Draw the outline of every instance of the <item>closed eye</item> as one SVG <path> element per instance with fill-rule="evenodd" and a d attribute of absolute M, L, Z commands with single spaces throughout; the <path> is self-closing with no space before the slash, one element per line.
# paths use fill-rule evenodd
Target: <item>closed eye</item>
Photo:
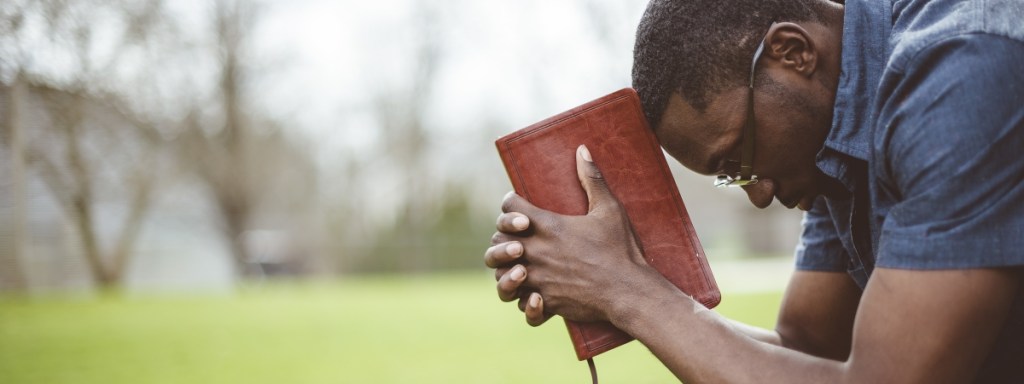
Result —
<path fill-rule="evenodd" d="M 721 168 L 725 173 L 730 174 L 734 174 L 740 172 L 741 165 L 739 161 L 731 160 L 726 160 L 723 167 Z"/>

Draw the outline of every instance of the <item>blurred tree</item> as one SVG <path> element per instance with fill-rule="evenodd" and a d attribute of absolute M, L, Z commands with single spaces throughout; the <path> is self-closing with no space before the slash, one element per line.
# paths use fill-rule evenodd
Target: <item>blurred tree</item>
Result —
<path fill-rule="evenodd" d="M 369 216 L 367 206 L 368 194 L 362 192 L 363 180 L 367 180 L 369 172 L 366 165 L 370 161 L 348 154 L 341 161 L 337 171 L 329 174 L 331 178 L 328 183 L 331 188 L 323 193 L 327 196 L 324 200 L 326 230 L 330 235 L 327 239 L 327 251 L 335 261 L 333 271 L 342 274 L 356 270 L 360 263 L 372 254 L 371 249 L 379 232 Z"/>
<path fill-rule="evenodd" d="M 220 211 L 225 224 L 232 253 L 240 270 L 245 274 L 249 261 L 249 251 L 241 236 L 247 228 L 251 215 L 257 189 L 250 187 L 251 174 L 245 165 L 247 161 L 247 153 L 246 149 L 248 128 L 242 117 L 242 105 L 240 83 L 244 82 L 244 69 L 241 64 L 240 59 L 247 33 L 251 28 L 254 14 L 248 4 L 240 0 L 222 0 L 216 2 L 215 23 L 221 65 L 220 84 L 224 122 L 222 133 L 214 143 L 220 147 L 216 152 L 222 155 L 219 161 L 210 163 L 200 169 L 213 171 L 217 174 L 202 172 L 213 188 Z"/>
<path fill-rule="evenodd" d="M 346 260 L 341 265 L 360 270 L 422 271 L 432 267 L 432 247 L 436 246 L 431 228 L 441 210 L 443 181 L 437 174 L 431 150 L 445 151 L 432 145 L 430 128 L 427 123 L 427 114 L 432 100 L 438 68 L 442 57 L 439 32 L 440 26 L 439 3 L 426 0 L 419 0 L 414 3 L 407 30 L 399 30 L 410 35 L 410 66 L 404 68 L 410 76 L 409 81 L 391 87 L 378 85 L 371 95 L 371 108 L 380 131 L 373 161 L 361 161 L 352 158 L 347 167 L 350 179 L 345 180 L 348 203 L 341 203 L 344 208 L 336 209 L 332 227 L 350 235 L 344 239 L 348 243 L 337 247 L 343 252 L 338 256 Z M 344 207 L 352 201 L 362 204 L 381 198 L 367 195 L 367 189 L 359 185 L 379 185 L 390 185 L 394 195 L 393 204 L 395 220 L 382 227 L 379 220 L 368 220 L 360 215 L 366 212 L 358 207 Z M 357 224 L 361 220 L 373 226 L 370 233 L 345 226 Z M 360 239 L 350 236 L 359 232 L 369 235 L 369 239 Z"/>
<path fill-rule="evenodd" d="M 417 272 L 462 269 L 477 269 L 481 268 L 482 252 L 487 246 L 486 241 L 493 232 L 491 218 L 483 218 L 472 208 L 466 185 L 457 183 L 449 183 L 439 198 L 432 203 L 436 209 L 429 218 L 421 222 L 418 232 L 422 237 L 418 244 L 400 240 L 407 235 L 407 225 L 398 224 L 382 232 L 372 250 L 372 257 L 360 260 L 351 270 L 358 272 L 377 272 L 410 271 Z M 421 258 L 417 270 L 409 270 L 408 259 L 411 255 L 417 255 Z M 409 221 L 405 216 L 410 211 L 406 209 L 398 219 L 397 223 L 405 223 Z"/>
<path fill-rule="evenodd" d="M 289 237 L 303 245 L 295 247 L 308 250 L 315 248 L 316 236 L 307 236 L 315 227 L 313 216 L 316 203 L 315 165 L 310 153 L 281 133 L 282 125 L 271 120 L 251 105 L 252 94 L 250 81 L 257 61 L 251 53 L 250 38 L 259 14 L 256 4 L 245 0 L 217 0 L 212 3 L 211 21 L 213 37 L 206 51 L 216 57 L 215 85 L 208 103 L 200 97 L 193 106 L 180 141 L 180 158 L 187 167 L 196 172 L 211 193 L 224 236 L 237 271 L 243 277 L 262 276 L 261 261 L 254 258 L 254 250 L 244 234 L 258 226 L 285 227 Z"/>
<path fill-rule="evenodd" d="M 23 33 L 24 23 L 24 4 L 13 2 L 0 8 L 0 47 L 8 48 L 0 55 L 0 73 L 9 73 L 11 78 L 5 94 L 6 105 L 0 139 L 9 148 L 10 186 L 10 202 L 11 209 L 8 226 L 4 229 L 10 232 L 10 241 L 5 243 L 0 252 L 0 287 L 20 291 L 28 288 L 21 260 L 26 257 L 27 224 L 27 204 L 24 147 L 24 134 L 20 116 L 24 91 L 21 69 L 24 58 L 24 53 L 15 48 L 14 41 Z"/>
<path fill-rule="evenodd" d="M 27 210 L 26 185 L 23 136 L 20 116 L 23 87 L 20 74 L 14 77 L 11 85 L 6 87 L 4 116 L 2 134 L 2 142 L 9 148 L 10 186 L 10 212 L 8 225 L 3 226 L 3 230 L 9 233 L 10 241 L 0 243 L 0 289 L 8 289 L 16 291 L 24 291 L 27 287 L 21 260 L 25 258 L 27 223 Z"/>
<path fill-rule="evenodd" d="M 122 279 L 143 219 L 151 203 L 156 175 L 154 166 L 160 135 L 151 120 L 134 112 L 135 106 L 115 81 L 125 62 L 140 59 L 130 55 L 147 50 L 148 36 L 162 12 L 159 1 L 112 2 L 41 0 L 8 4 L 4 9 L 5 17 L 15 21 L 3 43 L 3 51 L 11 53 L 1 67 L 5 75 L 14 74 L 7 98 L 10 112 L 8 127 L 12 153 L 24 158 L 53 194 L 77 233 L 81 249 L 95 282 L 102 287 L 116 286 Z M 122 224 L 111 247 L 104 250 L 96 206 L 112 196 L 125 196 L 126 206 Z M 24 108 L 39 109 L 47 123 L 39 126 L 44 128 L 22 138 L 19 111 Z M 24 78 L 30 83 L 25 91 L 20 91 Z M 109 18 L 118 23 L 98 23 Z M 15 188 L 23 191 L 24 184 Z"/>
<path fill-rule="evenodd" d="M 80 245 L 94 279 L 102 287 L 114 287 L 120 284 L 128 264 L 144 218 L 154 198 L 154 185 L 160 173 L 156 164 L 160 139 L 150 123 L 119 111 L 109 105 L 81 94 L 35 85 L 30 91 L 38 97 L 49 119 L 48 131 L 35 137 L 26 148 L 26 158 L 65 211 L 65 216 L 70 219 L 79 237 Z M 122 223 L 111 248 L 104 250 L 97 205 L 109 202 L 115 195 L 126 208 Z"/>

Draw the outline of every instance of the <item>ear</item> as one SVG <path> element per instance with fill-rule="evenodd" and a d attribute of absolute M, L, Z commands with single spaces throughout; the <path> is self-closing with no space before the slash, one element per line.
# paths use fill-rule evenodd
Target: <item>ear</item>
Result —
<path fill-rule="evenodd" d="M 775 23 L 765 36 L 765 50 L 764 55 L 771 58 L 784 68 L 789 69 L 808 77 L 814 73 L 817 68 L 818 53 L 815 48 L 814 43 L 809 34 L 804 28 L 797 24 L 789 22 Z"/>

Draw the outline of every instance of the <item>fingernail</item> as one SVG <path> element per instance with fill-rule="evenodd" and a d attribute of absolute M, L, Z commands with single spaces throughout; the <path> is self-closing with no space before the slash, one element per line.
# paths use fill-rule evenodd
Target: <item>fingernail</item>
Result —
<path fill-rule="evenodd" d="M 522 266 L 518 266 L 513 267 L 512 271 L 510 273 L 510 278 L 515 281 L 517 281 L 522 280 L 525 274 L 525 271 Z"/>
<path fill-rule="evenodd" d="M 539 308 L 541 297 L 540 295 L 535 293 L 536 294 L 532 294 L 529 300 L 529 306 L 534 309 Z"/>
<path fill-rule="evenodd" d="M 588 149 L 585 145 L 581 145 L 578 149 L 579 152 L 581 156 L 584 160 L 588 162 L 592 162 L 592 158 L 590 153 Z"/>
<path fill-rule="evenodd" d="M 513 227 L 520 230 L 525 230 L 529 225 L 529 219 L 523 216 L 518 216 L 512 220 Z"/>
<path fill-rule="evenodd" d="M 519 242 L 515 242 L 510 244 L 506 247 L 506 251 L 509 256 L 518 256 L 521 254 L 522 250 L 522 246 Z"/>

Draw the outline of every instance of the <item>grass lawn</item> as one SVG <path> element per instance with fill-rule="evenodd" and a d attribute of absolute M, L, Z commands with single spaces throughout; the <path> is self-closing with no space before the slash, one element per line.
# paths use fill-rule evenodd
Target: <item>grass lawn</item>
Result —
<path fill-rule="evenodd" d="M 221 295 L 132 296 L 119 298 L 0 298 L 0 383 L 436 383 L 589 383 L 586 363 L 576 361 L 563 324 L 558 318 L 539 328 L 528 327 L 513 304 L 500 303 L 494 294 L 493 280 L 487 272 L 417 277 L 360 277 L 332 283 L 270 284 Z M 595 358 L 602 383 L 669 383 L 675 379 L 641 344 L 634 342 Z M 764 327 L 773 326 L 781 293 L 726 295 L 718 311 L 726 316 Z"/>

